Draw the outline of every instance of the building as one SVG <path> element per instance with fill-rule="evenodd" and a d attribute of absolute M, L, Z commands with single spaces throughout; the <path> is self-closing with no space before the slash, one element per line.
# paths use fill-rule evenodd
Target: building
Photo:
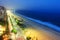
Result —
<path fill-rule="evenodd" d="M 5 19 L 6 12 L 6 8 L 2 6 L 0 6 L 0 21 Z"/>

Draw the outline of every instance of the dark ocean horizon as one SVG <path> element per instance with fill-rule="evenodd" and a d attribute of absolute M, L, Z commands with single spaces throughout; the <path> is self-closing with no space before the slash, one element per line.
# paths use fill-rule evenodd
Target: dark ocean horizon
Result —
<path fill-rule="evenodd" d="M 47 22 L 51 23 L 60 27 L 60 13 L 58 12 L 48 12 L 44 11 L 46 12 L 40 11 L 36 11 L 24 10 L 17 10 L 14 12 L 16 12 L 23 15 L 34 19 L 44 21 L 42 22 Z"/>

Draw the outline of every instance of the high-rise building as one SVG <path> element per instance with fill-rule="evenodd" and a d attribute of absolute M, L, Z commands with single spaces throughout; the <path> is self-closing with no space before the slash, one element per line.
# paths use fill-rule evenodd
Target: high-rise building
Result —
<path fill-rule="evenodd" d="M 6 8 L 2 6 L 0 6 L 0 20 L 4 20 L 5 18 L 6 12 Z"/>

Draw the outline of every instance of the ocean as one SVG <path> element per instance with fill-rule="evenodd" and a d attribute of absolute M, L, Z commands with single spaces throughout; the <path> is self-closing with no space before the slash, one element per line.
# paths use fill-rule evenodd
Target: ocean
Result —
<path fill-rule="evenodd" d="M 58 26 L 59 28 L 60 26 L 60 13 L 58 12 L 48 12 L 38 11 L 26 10 L 17 10 L 14 12 L 16 12 L 23 15 L 37 20 L 41 20 L 41 21 L 50 23 Z"/>

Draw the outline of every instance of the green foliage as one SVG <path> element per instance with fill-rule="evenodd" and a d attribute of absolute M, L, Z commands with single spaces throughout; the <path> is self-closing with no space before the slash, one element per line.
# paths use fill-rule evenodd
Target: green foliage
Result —
<path fill-rule="evenodd" d="M 13 29 L 12 32 L 16 34 L 17 34 L 17 30 L 15 29 Z"/>
<path fill-rule="evenodd" d="M 4 25 L 4 22 L 2 21 L 1 20 L 0 25 Z"/>

